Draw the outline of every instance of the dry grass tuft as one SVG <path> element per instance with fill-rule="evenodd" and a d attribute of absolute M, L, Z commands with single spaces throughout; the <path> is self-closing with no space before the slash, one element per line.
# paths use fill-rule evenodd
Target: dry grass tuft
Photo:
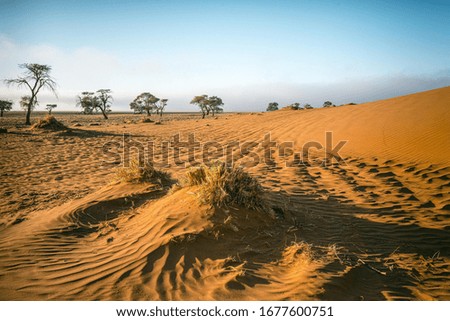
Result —
<path fill-rule="evenodd" d="M 264 190 L 257 180 L 250 175 L 241 168 L 237 166 L 229 166 L 223 162 L 218 162 L 208 167 L 204 165 L 188 170 L 183 185 L 188 186 L 199 186 L 199 190 L 198 195 L 202 203 L 220 207 L 234 204 L 243 206 L 247 208 L 265 212 L 270 210 L 263 196 Z"/>
<path fill-rule="evenodd" d="M 137 183 L 141 183 L 148 182 L 162 184 L 171 180 L 169 174 L 163 171 L 155 169 L 151 162 L 145 162 L 143 167 L 141 167 L 138 159 L 131 159 L 128 167 L 121 167 L 116 169 L 115 177 L 117 181 L 124 182 Z"/>
<path fill-rule="evenodd" d="M 57 121 L 55 117 L 50 115 L 46 115 L 48 116 L 43 119 L 41 119 L 30 128 L 35 129 L 42 129 L 58 131 L 61 130 L 66 130 L 67 128 L 65 125 L 58 121 Z"/>

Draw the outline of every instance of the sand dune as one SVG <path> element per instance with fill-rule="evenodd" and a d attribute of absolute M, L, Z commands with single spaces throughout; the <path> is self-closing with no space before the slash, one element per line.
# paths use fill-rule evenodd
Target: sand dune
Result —
<path fill-rule="evenodd" d="M 161 126 L 142 122 L 137 115 L 113 115 L 107 123 L 96 116 L 56 115 L 57 119 L 72 129 L 58 132 L 15 127 L 22 119 L 12 115 L 0 120 L 0 127 L 7 127 L 9 132 L 2 135 L 0 171 L 0 299 L 5 300 L 450 300 L 450 154 L 448 139 L 450 132 L 450 86 L 431 91 L 364 104 L 305 111 L 283 110 L 269 113 L 225 114 L 203 120 L 191 115 L 168 115 Z M 135 141 L 156 143 L 156 160 L 160 160 L 167 147 L 158 146 L 161 141 L 173 141 L 174 134 L 179 134 L 184 142 L 192 132 L 199 143 L 213 141 L 222 146 L 253 141 L 259 145 L 249 151 L 230 148 L 236 161 L 261 182 L 274 216 L 235 206 L 216 208 L 199 203 L 194 186 L 175 189 L 169 184 L 137 184 L 113 182 L 113 168 L 120 166 L 120 154 L 105 153 L 104 144 L 113 142 L 122 143 L 124 131 Z M 323 163 L 324 151 L 313 147 L 307 159 L 303 147 L 308 142 L 317 142 L 325 147 L 325 132 L 332 132 L 333 148 L 341 140 L 347 141 L 340 151 L 341 162 Z M 274 147 L 272 160 L 248 166 L 257 158 L 265 158 L 264 138 L 267 133 L 277 144 L 292 142 L 284 154 Z M 175 180 L 183 178 L 186 168 L 177 164 L 171 156 L 165 169 Z M 180 149 L 181 160 L 189 157 L 188 149 Z M 213 157 L 226 159 L 218 150 L 212 150 Z"/>

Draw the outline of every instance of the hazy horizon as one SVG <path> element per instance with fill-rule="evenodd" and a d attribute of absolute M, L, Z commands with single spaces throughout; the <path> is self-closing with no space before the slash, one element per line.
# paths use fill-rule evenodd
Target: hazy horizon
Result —
<path fill-rule="evenodd" d="M 351 102 L 360 103 L 412 93 L 450 85 L 450 4 L 444 1 L 379 1 L 375 2 L 363 1 L 279 1 L 275 3 L 267 1 L 137 1 L 83 1 L 71 2 L 47 0 L 39 1 L 0 1 L 3 18 L 0 22 L 0 79 L 14 78 L 22 72 L 17 65 L 24 62 L 48 64 L 53 67 L 52 74 L 58 83 L 58 100 L 45 90 L 40 95 L 41 110 L 48 103 L 58 103 L 58 110 L 76 110 L 75 98 L 80 92 L 108 88 L 112 89 L 115 102 L 112 109 L 117 112 L 130 110 L 127 104 L 141 92 L 148 91 L 161 98 L 169 98 L 168 111 L 193 111 L 198 109 L 188 103 L 194 95 L 205 94 L 221 96 L 225 104 L 225 111 L 263 111 L 269 102 L 276 101 L 282 106 L 295 102 L 320 106 L 327 99 L 338 105 Z M 24 89 L 9 88 L 0 82 L 0 99 L 12 99 L 16 101 L 14 108 L 18 109 L 17 99 L 28 92 Z"/>

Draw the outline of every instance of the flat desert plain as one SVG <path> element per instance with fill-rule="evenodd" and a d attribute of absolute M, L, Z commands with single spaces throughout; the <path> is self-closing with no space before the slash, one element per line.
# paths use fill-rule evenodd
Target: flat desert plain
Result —
<path fill-rule="evenodd" d="M 89 115 L 56 113 L 55 118 L 67 127 L 59 130 L 24 127 L 24 114 L 10 112 L 0 119 L 0 126 L 9 131 L 0 135 L 0 300 L 450 300 L 450 87 L 438 89 L 364 104 L 305 110 L 284 110 L 260 113 L 227 113 L 201 119 L 199 114 L 166 114 L 160 124 L 142 121 L 144 115 L 112 114 L 107 121 L 100 115 Z M 182 185 L 186 173 L 208 159 L 228 160 L 241 167 L 262 185 L 261 197 L 269 206 L 271 211 L 259 211 L 238 203 L 212 206 L 201 200 L 197 187 Z M 132 158 L 138 150 L 154 163 L 155 168 L 166 172 L 170 179 L 136 183 L 117 181 L 116 169 L 124 166 L 124 159 Z M 33 113 L 34 123 L 45 114 Z"/>

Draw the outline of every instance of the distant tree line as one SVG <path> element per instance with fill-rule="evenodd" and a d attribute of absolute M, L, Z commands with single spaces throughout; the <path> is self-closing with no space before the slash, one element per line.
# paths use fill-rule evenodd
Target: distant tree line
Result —
<path fill-rule="evenodd" d="M 288 109 L 295 110 L 312 109 L 313 107 L 309 104 L 308 103 L 306 104 L 302 107 L 300 103 L 297 102 L 293 103 L 282 108 Z M 270 102 L 267 107 L 266 110 L 267 111 L 275 111 L 279 109 L 278 106 L 280 105 L 276 102 Z"/>
<path fill-rule="evenodd" d="M 294 110 L 312 109 L 315 107 L 313 107 L 308 103 L 304 104 L 303 108 L 300 103 L 296 102 L 291 104 L 284 107 L 282 108 Z M 267 107 L 265 111 L 275 111 L 279 109 L 278 106 L 280 105 L 276 102 L 270 102 Z M 326 108 L 331 107 L 335 107 L 337 106 L 330 101 L 325 101 L 322 106 L 322 107 Z M 354 103 L 350 103 L 347 105 L 357 105 Z"/>
<path fill-rule="evenodd" d="M 18 66 L 24 70 L 22 75 L 14 79 L 8 79 L 4 81 L 8 86 L 15 85 L 20 88 L 23 87 L 29 90 L 30 94 L 22 97 L 19 103 L 20 107 L 26 111 L 26 124 L 31 125 L 30 121 L 31 113 L 38 104 L 38 95 L 42 89 L 47 89 L 53 92 L 57 98 L 56 89 L 56 82 L 50 75 L 52 68 L 47 65 L 25 63 Z M 76 103 L 82 110 L 83 114 L 92 114 L 95 112 L 101 112 L 104 118 L 108 119 L 107 114 L 111 112 L 111 107 L 113 102 L 112 91 L 109 89 L 100 89 L 95 92 L 86 91 L 77 96 Z M 168 99 L 163 98 L 159 98 L 148 92 L 143 92 L 136 97 L 129 105 L 131 110 L 135 113 L 140 114 L 146 113 L 150 118 L 152 114 L 157 114 L 161 118 L 164 110 L 167 105 Z M 203 118 L 209 115 L 213 116 L 217 113 L 223 112 L 223 100 L 217 96 L 209 96 L 205 94 L 204 95 L 194 96 L 190 103 L 199 107 Z M 12 109 L 13 103 L 8 100 L 0 100 L 0 117 L 3 117 L 4 112 L 8 112 Z M 296 102 L 284 107 L 293 110 L 312 109 L 313 107 L 307 103 L 302 107 L 300 103 Z M 279 105 L 277 102 L 270 102 L 265 111 L 277 111 Z M 46 109 L 50 115 L 57 106 L 57 104 L 47 104 Z M 322 106 L 326 108 L 336 106 L 330 101 L 325 101 Z M 348 105 L 356 105 L 354 102 Z"/>

